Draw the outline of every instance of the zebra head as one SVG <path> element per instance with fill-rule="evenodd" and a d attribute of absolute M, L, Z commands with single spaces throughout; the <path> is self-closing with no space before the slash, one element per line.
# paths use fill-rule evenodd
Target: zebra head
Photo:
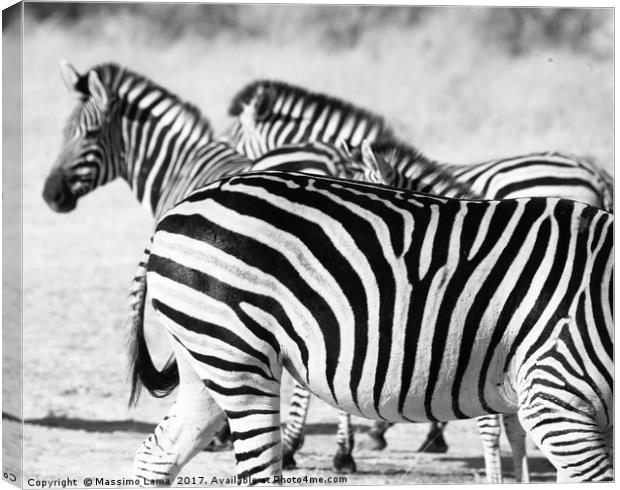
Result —
<path fill-rule="evenodd" d="M 236 118 L 230 127 L 221 135 L 220 139 L 228 144 L 240 153 L 252 159 L 260 158 L 263 154 L 279 145 L 267 145 L 265 130 L 271 127 L 276 120 L 269 122 L 269 118 L 274 119 L 272 112 L 278 94 L 270 82 L 261 81 L 247 86 L 235 96 L 229 108 L 229 115 Z"/>
<path fill-rule="evenodd" d="M 59 156 L 46 180 L 43 191 L 43 198 L 52 210 L 59 212 L 70 212 L 76 207 L 77 201 L 80 197 L 115 178 L 119 172 L 120 134 L 117 114 L 120 106 L 102 81 L 100 73 L 93 68 L 81 76 L 69 63 L 64 61 L 61 64 L 61 73 L 64 81 L 71 94 L 79 100 L 78 105 L 70 117 L 65 128 L 63 147 Z"/>
<path fill-rule="evenodd" d="M 364 139 L 360 146 L 351 149 L 346 141 L 341 141 L 337 144 L 347 157 L 348 161 L 347 168 L 348 172 L 346 176 L 352 180 L 367 182 L 386 185 L 393 185 L 394 175 L 394 170 L 383 158 L 380 154 L 374 152 L 372 143 L 369 139 Z"/>
<path fill-rule="evenodd" d="M 369 182 L 391 185 L 394 177 L 394 170 L 379 154 L 375 154 L 372 147 L 372 143 L 368 140 L 364 140 L 361 145 L 361 157 L 364 164 L 364 179 Z"/>
<path fill-rule="evenodd" d="M 239 116 L 246 124 L 265 121 L 268 117 L 273 115 L 272 110 L 277 99 L 278 95 L 276 87 L 276 82 L 260 81 L 246 87 L 239 93 L 234 98 L 229 109 L 229 114 L 233 116 Z"/>

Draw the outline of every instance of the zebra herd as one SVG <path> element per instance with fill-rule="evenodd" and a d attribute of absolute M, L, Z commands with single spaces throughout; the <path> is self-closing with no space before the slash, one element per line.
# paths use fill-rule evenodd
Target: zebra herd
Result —
<path fill-rule="evenodd" d="M 334 469 L 355 472 L 349 413 L 376 421 L 370 433 L 380 448 L 386 428 L 396 422 L 433 422 L 428 441 L 446 449 L 440 432 L 448 420 L 478 417 L 488 481 L 502 481 L 497 444 L 501 416 L 513 451 L 517 481 L 528 481 L 525 434 L 529 435 L 565 481 L 596 481 L 613 479 L 611 456 L 613 361 L 613 188 L 610 176 L 582 159 L 559 153 L 538 153 L 468 165 L 437 163 L 399 139 L 383 118 L 344 101 L 281 82 L 256 81 L 236 94 L 229 111 L 235 121 L 218 139 L 199 110 L 143 76 L 115 64 L 99 64 L 82 75 L 65 62 L 60 67 L 66 85 L 79 101 L 66 126 L 62 151 L 46 181 L 43 196 L 53 211 L 71 212 L 80 197 L 120 176 L 127 182 L 140 203 L 158 222 L 132 284 L 130 325 L 133 368 L 132 401 L 136 401 L 142 384 L 155 396 L 166 396 L 178 385 L 177 402 L 135 455 L 136 476 L 149 480 L 174 477 L 195 454 L 209 444 L 225 421 L 229 422 L 238 476 L 258 481 L 269 478 L 294 465 L 294 452 L 300 446 L 310 393 L 341 410 Z M 149 296 L 171 340 L 171 359 L 161 371 L 152 364 L 144 338 L 143 319 L 148 284 Z M 283 367 L 295 378 L 294 401 L 286 427 L 280 432 L 280 383 Z"/>

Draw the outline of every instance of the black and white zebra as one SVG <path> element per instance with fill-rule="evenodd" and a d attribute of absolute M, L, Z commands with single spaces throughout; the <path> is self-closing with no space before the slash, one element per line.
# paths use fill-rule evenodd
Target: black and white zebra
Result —
<path fill-rule="evenodd" d="M 61 71 L 66 85 L 79 102 L 66 125 L 62 150 L 45 183 L 43 197 L 52 209 L 59 212 L 68 212 L 74 209 L 79 198 L 95 189 L 119 177 L 127 182 L 138 200 L 149 213 L 157 217 L 195 188 L 218 178 L 245 170 L 251 162 L 224 143 L 214 141 L 212 129 L 209 122 L 198 109 L 145 77 L 113 63 L 97 65 L 81 75 L 68 62 L 62 62 Z"/>
<path fill-rule="evenodd" d="M 229 114 L 235 117 L 231 127 L 219 138 L 228 143 L 242 154 L 252 159 L 259 158 L 267 152 L 284 145 L 317 141 L 334 144 L 342 142 L 352 147 L 360 146 L 363 140 L 372 141 L 393 139 L 394 133 L 382 117 L 340 99 L 311 91 L 279 81 L 258 80 L 248 85 L 235 95 L 229 109 Z"/>
<path fill-rule="evenodd" d="M 395 140 L 392 130 L 373 132 L 384 142 L 372 144 L 375 153 L 389 163 L 395 171 L 389 177 L 393 185 L 411 190 L 455 197 L 467 197 L 466 193 L 486 199 L 495 199 L 517 197 L 557 197 L 576 200 L 611 211 L 613 207 L 613 189 L 611 177 L 582 158 L 554 152 L 543 152 L 467 165 L 442 164 L 431 160 L 415 148 Z M 282 82 L 256 81 L 242 89 L 234 98 L 229 113 L 237 118 L 223 139 L 241 151 L 253 156 L 257 156 L 280 144 L 320 138 L 332 143 L 339 139 L 347 140 L 355 146 L 359 144 L 359 140 L 350 137 L 352 131 L 338 132 L 339 124 L 345 119 L 339 116 L 340 107 L 347 106 L 346 102 Z M 291 411 L 283 439 L 285 451 L 285 467 L 294 465 L 293 453 L 300 444 L 309 400 L 302 387 L 296 386 Z M 480 420 L 478 425 L 484 448 L 488 482 L 501 482 L 501 461 L 499 455 L 500 420 L 498 416 L 486 416 Z M 524 437 L 518 435 L 518 426 L 508 414 L 505 422 L 513 451 L 516 478 L 527 481 L 528 477 Z M 434 423 L 420 449 L 441 452 L 448 449 L 442 434 L 444 424 Z M 379 449 L 385 447 L 384 433 L 389 425 L 377 423 L 370 432 L 372 447 Z M 343 446 L 344 442 L 340 438 L 338 454 L 347 453 L 345 467 L 355 469 L 349 448 Z M 380 116 L 370 115 L 378 121 L 385 124 Z M 336 114 L 333 121 L 328 118 L 329 114 Z"/>
<path fill-rule="evenodd" d="M 252 170 L 278 169 L 375 181 L 379 178 L 368 169 L 358 167 L 340 148 L 317 141 L 283 145 L 270 151 L 253 161 L 241 155 L 225 142 L 214 140 L 210 124 L 197 108 L 145 77 L 113 63 L 97 65 L 82 75 L 66 61 L 61 66 L 61 73 L 69 91 L 80 101 L 66 124 L 62 151 L 45 182 L 43 197 L 52 209 L 59 212 L 71 212 L 76 206 L 79 198 L 118 177 L 126 181 L 143 207 L 156 218 L 196 188 L 221 177 Z M 389 134 L 380 119 L 349 104 L 341 105 L 341 114 L 375 130 L 379 134 Z M 172 363 L 166 368 L 169 375 L 176 376 L 176 364 Z M 338 447 L 347 447 L 346 439 L 340 438 Z M 297 386 L 296 393 L 301 394 L 306 389 Z M 290 428 L 284 432 L 291 437 Z"/>
<path fill-rule="evenodd" d="M 498 201 L 459 200 L 416 193 L 400 189 L 300 174 L 264 172 L 223 179 L 195 192 L 161 218 L 135 280 L 135 306 L 131 319 L 134 331 L 135 379 L 152 391 L 162 388 L 143 347 L 142 314 L 147 287 L 156 310 L 173 340 L 181 380 L 177 403 L 136 454 L 136 472 L 141 478 L 173 477 L 227 418 L 231 427 L 238 477 L 259 479 L 279 476 L 281 469 L 280 410 L 280 380 L 283 368 L 327 403 L 359 416 L 389 422 L 441 421 L 513 412 L 541 450 L 557 468 L 560 479 L 572 481 L 613 480 L 609 441 L 613 426 L 613 316 L 613 214 L 578 202 L 552 198 L 526 198 Z"/>
<path fill-rule="evenodd" d="M 381 152 L 386 160 L 395 167 L 394 185 L 424 192 L 418 185 L 421 177 L 428 183 L 442 169 L 478 195 L 496 199 L 523 197 L 559 197 L 591 204 L 611 211 L 613 207 L 613 184 L 610 176 L 583 158 L 559 152 L 541 152 L 486 161 L 481 163 L 457 164 L 434 162 L 415 149 L 397 142 L 393 132 L 380 116 L 357 109 L 356 114 L 366 116 L 361 124 L 355 124 L 355 118 L 342 117 L 350 103 L 283 82 L 260 80 L 249 84 L 234 96 L 229 112 L 236 119 L 222 138 L 243 154 L 256 158 L 273 148 L 286 144 L 317 140 L 334 144 L 341 139 L 353 147 L 359 146 L 364 139 L 386 142 Z M 371 134 L 373 138 L 367 138 L 363 134 Z M 390 155 L 390 149 L 396 153 Z M 407 151 L 400 151 L 405 146 Z"/>

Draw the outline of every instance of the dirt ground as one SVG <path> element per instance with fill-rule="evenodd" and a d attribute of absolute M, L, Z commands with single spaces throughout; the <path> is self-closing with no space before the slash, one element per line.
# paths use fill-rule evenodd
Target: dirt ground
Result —
<path fill-rule="evenodd" d="M 59 151 L 63 125 L 74 105 L 59 76 L 58 62 L 68 58 L 80 71 L 102 61 L 116 61 L 146 75 L 201 107 L 219 132 L 227 126 L 226 108 L 234 93 L 255 78 L 277 78 L 339 96 L 384 115 L 401 136 L 432 157 L 450 162 L 465 162 L 542 150 L 563 150 L 592 156 L 601 167 L 613 172 L 612 59 L 588 56 L 563 49 L 541 49 L 516 59 L 469 40 L 462 23 L 448 16 L 432 20 L 420 32 L 375 28 L 355 46 L 332 51 L 298 40 L 277 45 L 261 39 L 232 42 L 228 39 L 207 41 L 189 35 L 166 44 L 130 37 L 115 26 L 101 24 L 101 32 L 79 32 L 51 23 L 26 25 L 24 51 L 24 138 L 23 157 L 24 309 L 23 324 L 24 394 L 24 479 L 101 477 L 130 479 L 133 453 L 171 403 L 171 399 L 155 400 L 145 394 L 136 408 L 127 408 L 128 393 L 125 321 L 128 286 L 152 224 L 148 215 L 139 208 L 124 182 L 116 182 L 82 199 L 77 209 L 69 215 L 53 214 L 40 197 L 44 180 Z M 425 425 L 400 425 L 388 432 L 388 447 L 384 452 L 355 451 L 359 472 L 347 478 L 350 484 L 470 483 L 482 481 L 484 464 L 474 421 L 451 422 L 445 433 L 451 450 L 442 456 L 415 453 L 426 431 Z M 331 408 L 317 401 L 309 416 L 308 436 L 298 458 L 299 468 L 288 475 L 329 476 L 337 416 Z M 182 476 L 231 475 L 234 467 L 231 452 L 201 453 L 183 471 Z M 553 469 L 535 448 L 530 446 L 532 481 L 554 481 Z M 506 480 L 513 478 L 506 441 L 501 439 Z M 369 422 L 356 418 L 360 441 Z M 4 419 L 5 433 L 17 422 Z"/>
<path fill-rule="evenodd" d="M 153 425 L 131 420 L 108 421 L 49 418 L 45 420 L 34 420 L 25 427 L 25 446 L 28 450 L 24 475 L 26 479 L 53 479 L 61 477 L 76 478 L 81 481 L 88 476 L 113 479 L 132 478 L 131 463 L 135 449 L 148 434 Z M 459 421 L 448 425 L 445 436 L 451 448 L 447 454 L 435 455 L 414 452 L 425 436 L 426 425 L 398 425 L 387 434 L 388 447 L 384 451 L 356 450 L 355 455 L 358 471 L 355 475 L 346 475 L 341 484 L 473 483 L 484 483 L 484 464 L 480 444 L 476 437 L 475 424 L 471 421 Z M 284 477 L 335 477 L 331 467 L 335 445 L 336 418 L 328 406 L 312 411 L 305 443 L 297 457 L 298 469 L 284 472 Z M 230 451 L 200 453 L 180 473 L 181 486 L 191 486 L 201 478 L 210 483 L 214 477 L 222 478 L 233 476 L 234 457 Z M 544 482 L 555 481 L 555 470 L 534 447 L 530 446 L 530 473 L 533 481 Z M 506 443 L 502 439 L 502 461 L 506 482 L 514 481 L 511 458 Z M 363 443 L 367 421 L 356 419 L 357 441 Z"/>

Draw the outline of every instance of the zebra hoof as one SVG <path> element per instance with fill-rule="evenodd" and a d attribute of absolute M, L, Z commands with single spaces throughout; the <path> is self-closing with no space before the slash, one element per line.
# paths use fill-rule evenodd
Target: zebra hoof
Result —
<path fill-rule="evenodd" d="M 364 440 L 360 441 L 360 449 L 377 451 L 381 451 L 387 447 L 387 443 L 383 435 L 378 433 L 368 432 L 367 436 Z"/>
<path fill-rule="evenodd" d="M 351 454 L 337 453 L 333 459 L 333 468 L 336 473 L 345 474 L 350 474 L 356 472 L 356 466 Z"/>
<path fill-rule="evenodd" d="M 441 434 L 436 437 L 428 437 L 416 452 L 437 453 L 446 453 L 448 450 L 448 446 L 445 441 Z"/>
<path fill-rule="evenodd" d="M 288 451 L 284 450 L 282 456 L 282 468 L 285 470 L 289 470 L 294 469 L 297 467 L 296 462 L 294 458 L 294 454 L 292 451 Z"/>

